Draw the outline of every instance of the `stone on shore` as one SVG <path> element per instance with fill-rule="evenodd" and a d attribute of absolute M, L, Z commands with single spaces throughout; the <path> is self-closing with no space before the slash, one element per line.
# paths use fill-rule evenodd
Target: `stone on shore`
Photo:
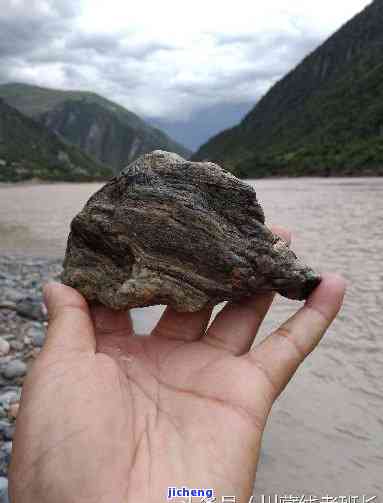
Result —
<path fill-rule="evenodd" d="M 42 347 L 44 343 L 45 339 L 45 330 L 43 326 L 41 324 L 37 323 L 32 323 L 27 332 L 28 335 L 27 335 L 31 342 L 33 346 L 38 347 Z"/>
<path fill-rule="evenodd" d="M 4 338 L 0 337 L 0 356 L 7 356 L 10 350 L 10 343 L 6 340 Z"/>
<path fill-rule="evenodd" d="M 6 364 L 6 365 L 2 372 L 4 377 L 8 379 L 13 379 L 18 377 L 22 377 L 26 374 L 27 368 L 26 364 L 21 360 L 15 359 Z"/>
<path fill-rule="evenodd" d="M 7 478 L 3 477 L 0 477 L 0 503 L 7 503 L 9 502 L 8 495 L 8 482 Z"/>
<path fill-rule="evenodd" d="M 15 306 L 16 312 L 20 315 L 32 320 L 45 321 L 47 320 L 47 316 L 46 311 L 41 299 L 29 298 L 25 298 L 16 302 Z"/>

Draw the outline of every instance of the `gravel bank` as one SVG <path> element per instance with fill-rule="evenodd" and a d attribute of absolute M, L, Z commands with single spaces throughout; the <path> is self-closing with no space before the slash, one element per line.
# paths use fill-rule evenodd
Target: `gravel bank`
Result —
<path fill-rule="evenodd" d="M 0 503 L 8 502 L 7 490 L 8 484 L 7 478 L 16 419 L 24 376 L 38 354 L 44 342 L 46 323 L 44 319 L 44 309 L 42 305 L 42 285 L 49 280 L 57 279 L 61 271 L 61 261 L 52 259 L 32 258 L 24 258 L 8 255 L 0 257 L 0 305 L 14 305 L 25 316 L 20 316 L 17 311 L 6 309 L 0 309 Z M 40 319 L 28 319 L 25 315 L 32 317 Z"/>

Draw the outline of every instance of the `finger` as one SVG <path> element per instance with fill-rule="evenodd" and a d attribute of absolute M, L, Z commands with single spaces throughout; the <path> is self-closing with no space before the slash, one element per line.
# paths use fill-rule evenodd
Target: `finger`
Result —
<path fill-rule="evenodd" d="M 248 352 L 263 321 L 273 301 L 275 294 L 271 292 L 264 294 L 259 294 L 239 302 L 229 302 L 216 317 L 209 329 L 204 340 L 207 344 L 224 349 L 235 355 L 240 355 Z M 273 232 L 290 244 L 291 240 L 291 235 L 289 231 L 280 227 L 275 227 L 270 228 Z"/>
<path fill-rule="evenodd" d="M 80 293 L 68 286 L 58 283 L 51 283 L 47 284 L 44 288 L 44 299 L 48 312 L 48 329 L 45 349 L 56 349 L 74 351 L 94 352 L 95 348 L 95 341 L 93 325 L 87 303 Z"/>
<path fill-rule="evenodd" d="M 249 359 L 260 376 L 264 381 L 266 394 L 270 397 L 271 404 L 283 390 L 300 364 L 315 348 L 341 308 L 345 291 L 345 280 L 338 275 L 324 274 L 320 284 L 314 291 L 301 309 L 252 351 L 243 357 Z"/>
<path fill-rule="evenodd" d="M 194 313 L 181 313 L 168 306 L 154 329 L 152 335 L 161 337 L 165 337 L 172 340 L 176 340 L 193 341 L 199 339 L 204 334 L 210 320 L 212 309 L 209 307 Z"/>
<path fill-rule="evenodd" d="M 96 337 L 112 335 L 133 335 L 133 326 L 130 314 L 130 311 L 116 311 L 101 305 L 91 306 L 91 313 L 96 333 Z"/>

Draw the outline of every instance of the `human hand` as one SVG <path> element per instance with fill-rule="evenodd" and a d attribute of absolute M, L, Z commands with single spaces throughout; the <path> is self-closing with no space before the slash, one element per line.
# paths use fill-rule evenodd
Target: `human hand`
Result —
<path fill-rule="evenodd" d="M 48 285 L 45 292 L 50 321 L 46 343 L 25 381 L 17 424 L 10 474 L 11 503 L 139 503 L 166 502 L 168 487 L 215 488 L 218 503 L 222 495 L 236 495 L 239 501 L 248 501 L 252 492 L 262 435 L 270 409 L 302 361 L 316 346 L 341 307 L 345 288 L 344 281 L 336 275 L 324 275 L 322 282 L 300 310 L 260 344 L 251 349 L 256 333 L 271 304 L 273 295 L 260 295 L 239 304 L 228 303 L 206 332 L 211 313 L 208 309 L 197 313 L 179 314 L 168 307 L 150 336 L 135 337 L 129 314 L 109 310 L 99 306 L 90 309 L 81 295 L 71 288 L 57 284 Z"/>

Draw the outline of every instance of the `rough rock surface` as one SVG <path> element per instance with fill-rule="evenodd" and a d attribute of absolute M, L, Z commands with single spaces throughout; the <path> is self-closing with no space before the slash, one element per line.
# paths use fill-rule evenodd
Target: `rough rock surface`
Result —
<path fill-rule="evenodd" d="M 311 269 L 300 262 L 284 241 L 277 237 L 266 227 L 264 214 L 252 187 L 210 162 L 188 162 L 176 154 L 160 151 L 155 151 L 141 157 L 126 168 L 90 198 L 83 210 L 73 219 L 69 236 L 62 278 L 64 283 L 77 289 L 91 302 L 98 302 L 115 309 L 162 304 L 168 304 L 179 311 L 196 311 L 224 300 L 237 300 L 258 292 L 274 291 L 293 299 L 305 299 L 320 282 L 320 277 Z"/>

